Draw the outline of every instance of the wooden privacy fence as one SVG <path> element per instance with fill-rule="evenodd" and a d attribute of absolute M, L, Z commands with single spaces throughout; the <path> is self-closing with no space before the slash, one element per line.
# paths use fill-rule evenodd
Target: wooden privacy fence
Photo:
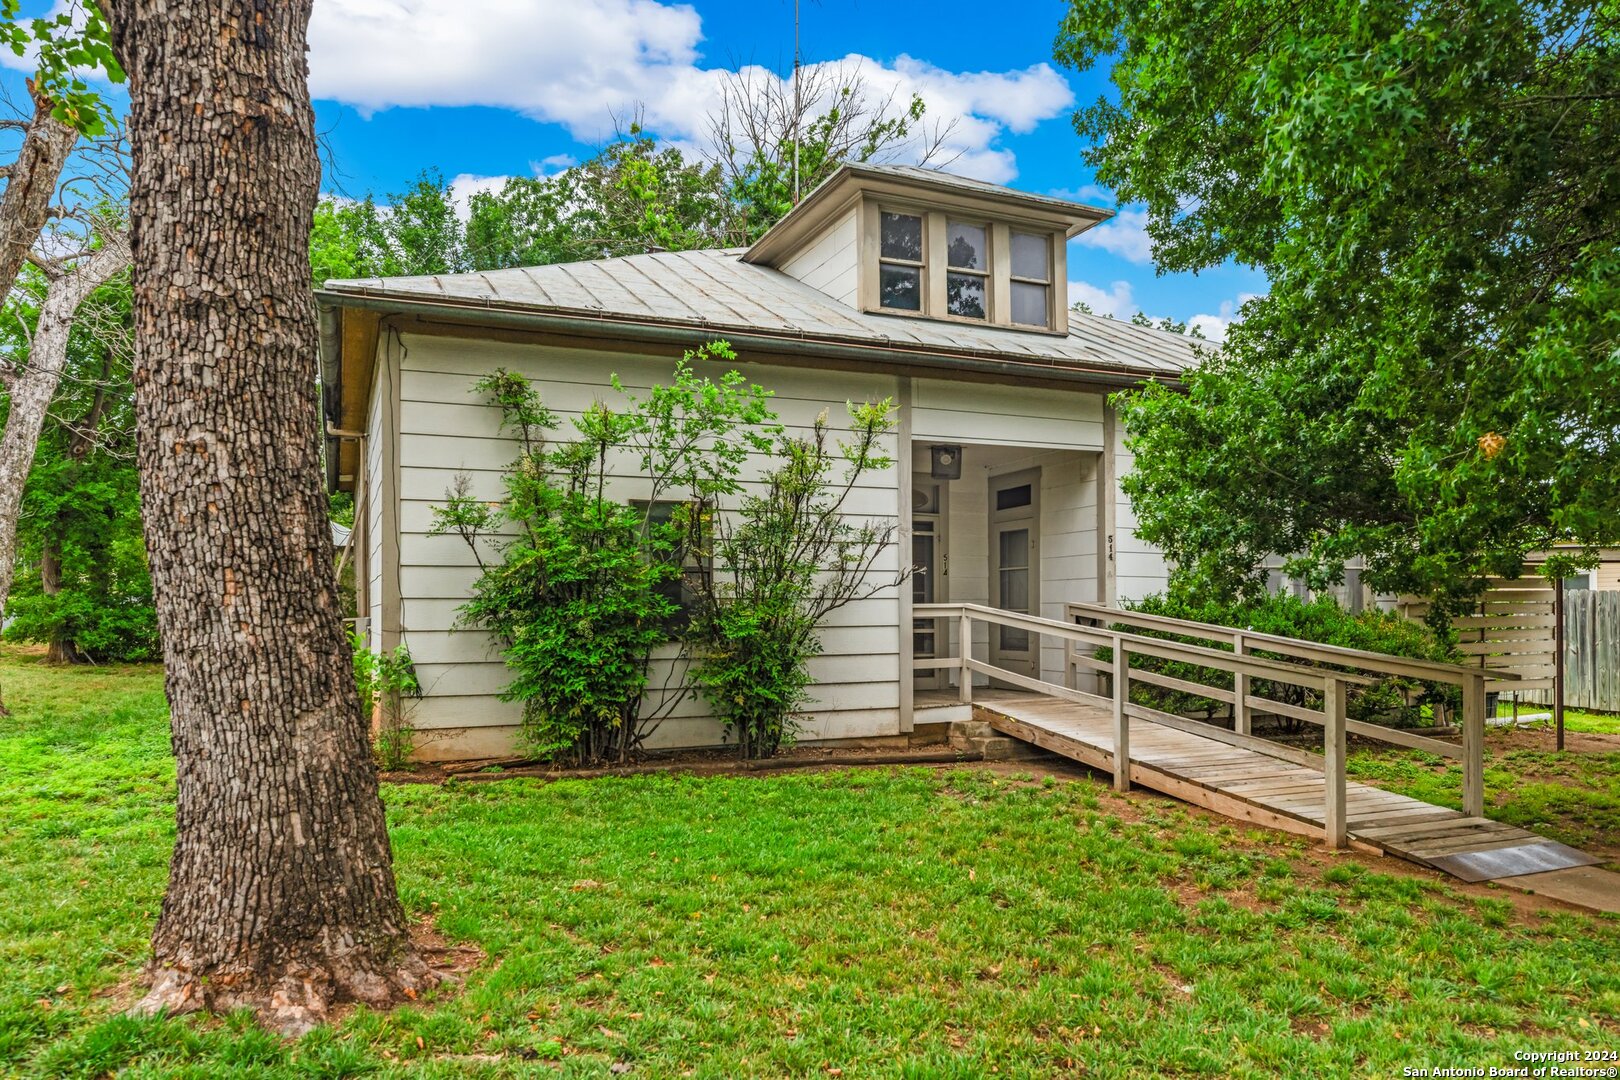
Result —
<path fill-rule="evenodd" d="M 1112 710 L 1115 788 L 1130 788 L 1130 719 L 1139 719 L 1321 770 L 1325 778 L 1324 830 L 1328 844 L 1341 848 L 1348 842 L 1345 761 L 1347 732 L 1462 760 L 1464 814 L 1482 816 L 1485 671 L 1440 663 L 1414 660 L 1087 604 L 1068 604 L 1066 620 L 1053 620 L 971 604 L 917 604 L 912 611 L 916 618 L 954 619 L 959 625 L 951 655 L 915 659 L 916 670 L 957 669 L 961 702 L 972 704 L 975 672 L 1026 690 Z M 1401 676 L 1462 687 L 1463 739 L 1461 746 L 1412 732 L 1348 720 L 1346 708 L 1351 688 L 1369 682 L 1368 676 Z M 974 622 L 1049 636 L 1064 643 L 1066 685 L 1052 683 L 979 660 L 971 655 Z M 1144 706 L 1130 700 L 1132 683 L 1150 684 L 1233 705 L 1236 730 Z M 1324 753 L 1320 756 L 1252 735 L 1250 718 L 1255 711 L 1284 715 L 1324 729 Z M 1255 679 L 1302 688 L 1319 694 L 1319 708 L 1279 702 L 1250 693 Z M 1186 664 L 1208 681 L 1173 676 L 1132 664 L 1140 656 Z M 1084 670 L 1110 676 L 1108 695 L 1078 689 L 1078 675 Z M 1197 644 L 1148 635 L 1164 632 L 1215 644 Z M 1111 650 L 1108 659 L 1097 658 L 1101 649 Z"/>
<path fill-rule="evenodd" d="M 1523 699 L 1527 691 L 1552 692 L 1556 674 L 1555 616 L 1557 601 L 1555 588 L 1544 578 L 1529 576 L 1518 579 L 1491 579 L 1488 588 L 1469 614 L 1454 617 L 1450 622 L 1458 637 L 1458 649 L 1466 658 L 1467 663 L 1490 672 L 1487 693 L 1519 693 Z M 1401 612 L 1410 619 L 1421 620 L 1430 612 L 1428 603 L 1418 598 L 1408 597 L 1401 601 Z"/>
<path fill-rule="evenodd" d="M 1620 591 L 1565 590 L 1563 602 L 1564 703 L 1567 707 L 1620 713 Z M 1553 704 L 1549 691 L 1537 689 L 1520 695 L 1521 700 L 1539 704 Z"/>

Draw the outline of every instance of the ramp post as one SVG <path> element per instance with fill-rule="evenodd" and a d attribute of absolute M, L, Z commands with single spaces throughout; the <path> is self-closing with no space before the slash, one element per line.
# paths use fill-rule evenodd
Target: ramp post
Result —
<path fill-rule="evenodd" d="M 964 610 L 959 619 L 959 649 L 961 661 L 959 683 L 959 701 L 963 704 L 972 704 L 972 670 L 970 666 L 972 623 L 971 616 Z"/>
<path fill-rule="evenodd" d="M 1346 706 L 1346 684 L 1340 678 L 1329 678 L 1325 684 L 1323 707 L 1324 719 L 1325 837 L 1328 847 L 1345 848 L 1348 842 L 1346 812 Z"/>
<path fill-rule="evenodd" d="M 1114 749 L 1114 790 L 1122 792 L 1130 791 L 1130 772 L 1131 767 L 1128 718 L 1125 709 L 1129 696 L 1129 665 L 1125 647 L 1120 636 L 1116 633 L 1112 639 L 1112 661 Z"/>
<path fill-rule="evenodd" d="M 1250 675 L 1245 671 L 1234 672 L 1234 730 L 1241 734 L 1251 734 L 1251 711 L 1247 700 L 1250 693 Z M 1233 649 L 1235 656 L 1243 656 L 1246 652 L 1246 643 L 1242 633 L 1234 634 Z"/>
<path fill-rule="evenodd" d="M 1485 712 L 1485 673 L 1469 673 L 1463 684 L 1462 718 L 1463 780 L 1463 813 L 1470 817 L 1483 817 L 1483 747 L 1486 721 Z"/>

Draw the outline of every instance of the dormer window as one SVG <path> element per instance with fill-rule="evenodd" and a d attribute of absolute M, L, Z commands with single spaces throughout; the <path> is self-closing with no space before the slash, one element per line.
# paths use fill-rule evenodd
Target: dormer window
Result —
<path fill-rule="evenodd" d="M 1068 335 L 1063 289 L 1067 278 L 1067 240 L 1108 218 L 1109 212 L 1050 196 L 1030 194 L 915 166 L 846 162 L 754 243 L 742 257 L 744 263 L 774 268 L 856 312 L 884 316 L 895 336 L 937 340 L 944 324 L 956 324 L 966 341 L 980 329 Z M 937 324 L 932 330 L 900 327 L 899 319 L 918 319 Z"/>
<path fill-rule="evenodd" d="M 1050 305 L 1052 272 L 1052 240 L 1051 235 L 1012 231 L 1010 235 L 1010 275 L 1011 323 L 1046 328 L 1051 322 Z"/>
<path fill-rule="evenodd" d="M 990 214 L 979 218 L 971 207 L 925 208 L 912 203 L 889 203 L 872 200 L 865 203 L 855 247 L 864 251 L 867 260 L 860 269 L 862 305 L 868 310 L 898 315 L 1063 333 L 1067 327 L 1055 302 L 1056 284 L 1063 279 L 1062 230 L 1044 230 L 1032 222 L 999 220 Z"/>
<path fill-rule="evenodd" d="M 921 312 L 924 290 L 924 232 L 922 216 L 884 211 L 880 215 L 880 273 L 879 290 L 881 307 L 890 309 L 915 312 Z"/>
<path fill-rule="evenodd" d="M 946 301 L 948 314 L 959 317 L 983 320 L 988 319 L 989 285 L 988 228 L 981 224 L 971 224 L 950 220 L 947 229 L 947 262 Z"/>

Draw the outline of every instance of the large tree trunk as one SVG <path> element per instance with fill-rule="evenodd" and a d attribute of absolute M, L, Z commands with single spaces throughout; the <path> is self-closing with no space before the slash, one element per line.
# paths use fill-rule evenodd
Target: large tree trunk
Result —
<path fill-rule="evenodd" d="M 49 282 L 30 346 L 27 363 L 11 381 L 9 411 L 0 441 L 0 613 L 8 602 L 15 564 L 17 523 L 25 485 L 48 409 L 57 389 L 66 360 L 74 318 L 79 306 L 97 289 L 130 264 L 130 250 L 126 236 L 108 232 L 98 250 Z"/>
<path fill-rule="evenodd" d="M 331 570 L 334 556 L 322 490 L 309 241 L 318 175 L 304 52 L 311 0 L 239 3 L 197 0 L 112 0 L 105 4 L 118 56 L 130 77 L 136 412 L 145 529 L 164 655 L 178 777 L 178 835 L 148 971 L 151 989 L 136 1011 L 253 1008 L 267 1024 L 293 1034 L 323 1020 L 330 1002 L 354 1000 L 382 1008 L 415 994 L 435 978 L 413 949 L 395 883 L 382 806 Z"/>
<path fill-rule="evenodd" d="M 60 594 L 62 565 L 59 546 L 53 536 L 45 541 L 42 547 L 39 570 L 42 595 L 53 598 Z M 74 642 L 67 635 L 64 629 L 58 625 L 53 632 L 48 649 L 47 662 L 54 664 L 70 664 L 78 661 L 80 656 Z"/>

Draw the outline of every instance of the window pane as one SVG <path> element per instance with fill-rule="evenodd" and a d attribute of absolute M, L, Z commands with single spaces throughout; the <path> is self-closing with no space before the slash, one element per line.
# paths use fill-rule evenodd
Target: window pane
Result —
<path fill-rule="evenodd" d="M 881 257 L 901 259 L 919 262 L 923 260 L 923 240 L 922 219 L 918 216 L 884 212 L 880 216 Z"/>
<path fill-rule="evenodd" d="M 982 226 L 953 222 L 948 222 L 948 266 L 955 268 L 982 270 L 988 269 L 986 237 L 986 229 Z"/>
<path fill-rule="evenodd" d="M 950 314 L 960 316 L 979 319 L 986 319 L 985 286 L 985 278 L 976 275 L 968 274 L 948 273 L 947 278 L 947 309 Z"/>
<path fill-rule="evenodd" d="M 996 494 L 996 510 L 1005 510 L 1028 506 L 1032 505 L 1032 487 L 1029 483 L 1017 486 L 998 490 Z"/>
<path fill-rule="evenodd" d="M 1020 569 L 1029 566 L 1029 529 L 1010 529 L 1001 532 L 999 536 L 999 566 L 1004 569 Z M 1007 603 L 1007 597 L 1003 595 L 1003 606 L 1014 606 Z"/>
<path fill-rule="evenodd" d="M 1050 281 L 1050 239 L 1047 235 L 1012 232 L 1011 237 L 1011 276 L 1019 278 L 1029 278 L 1041 281 Z"/>
<path fill-rule="evenodd" d="M 880 284 L 880 303 L 882 307 L 903 310 L 920 311 L 920 295 L 921 273 L 919 268 L 889 265 L 881 265 Z"/>
<path fill-rule="evenodd" d="M 998 628 L 1000 632 L 1000 650 L 1010 652 L 1026 652 L 1030 649 L 1029 631 L 1019 628 L 1003 626 Z"/>
<path fill-rule="evenodd" d="M 1017 324 L 1043 327 L 1049 325 L 1048 296 L 1050 285 L 1038 285 L 1015 281 L 1011 283 L 1011 321 Z"/>
<path fill-rule="evenodd" d="M 1027 613 L 1029 608 L 1029 572 L 1026 568 L 1014 570 L 1001 570 L 1000 575 L 1000 607 L 1011 611 Z"/>

